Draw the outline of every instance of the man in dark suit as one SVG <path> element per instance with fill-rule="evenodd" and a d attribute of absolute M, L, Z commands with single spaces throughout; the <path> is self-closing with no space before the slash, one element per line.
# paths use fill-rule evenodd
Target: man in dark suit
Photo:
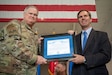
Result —
<path fill-rule="evenodd" d="M 72 73 L 70 74 L 75 75 L 109 75 L 108 72 L 107 68 L 106 67 L 106 63 L 108 63 L 110 61 L 111 57 L 111 46 L 109 41 L 108 36 L 106 32 L 97 31 L 92 28 L 91 24 L 92 20 L 90 12 L 86 10 L 81 10 L 77 15 L 78 20 L 80 25 L 82 29 L 82 32 L 77 35 L 76 35 L 75 39 L 76 38 L 77 54 L 74 54 L 74 58 L 70 58 L 72 59 L 68 60 L 73 62 Z M 84 47 L 83 39 L 85 36 L 84 37 L 83 32 L 86 32 L 86 40 L 87 38 L 85 45 Z M 69 31 L 70 34 L 72 34 L 72 31 Z"/>
<path fill-rule="evenodd" d="M 86 10 L 83 10 L 79 11 L 79 12 L 77 16 L 79 23 L 82 29 L 82 32 L 76 36 L 77 53 L 78 54 L 74 54 L 74 56 L 75 58 L 69 60 L 73 62 L 74 62 L 72 73 L 74 75 L 108 75 L 108 72 L 105 64 L 109 62 L 111 58 L 111 46 L 109 41 L 108 36 L 106 32 L 97 31 L 92 28 L 91 23 L 92 21 L 90 12 Z M 83 33 L 85 30 L 87 33 L 87 41 L 84 49 L 82 49 L 83 47 L 82 48 L 83 44 L 83 36 L 84 38 Z"/>

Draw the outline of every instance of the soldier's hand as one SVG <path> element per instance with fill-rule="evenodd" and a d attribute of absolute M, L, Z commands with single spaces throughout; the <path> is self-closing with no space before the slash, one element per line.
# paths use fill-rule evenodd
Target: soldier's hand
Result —
<path fill-rule="evenodd" d="M 47 60 L 41 56 L 39 54 L 37 57 L 37 63 L 36 61 L 37 66 L 39 64 L 47 64 Z"/>
<path fill-rule="evenodd" d="M 38 37 L 38 42 L 40 45 L 41 41 L 45 38 L 41 37 L 39 39 Z"/>

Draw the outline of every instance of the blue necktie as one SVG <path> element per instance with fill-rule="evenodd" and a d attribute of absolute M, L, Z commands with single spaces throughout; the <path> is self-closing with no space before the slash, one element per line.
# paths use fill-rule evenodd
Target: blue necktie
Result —
<path fill-rule="evenodd" d="M 83 41 L 83 45 L 82 50 L 84 50 L 87 40 L 87 32 L 84 31 L 83 34 L 84 36 Z"/>

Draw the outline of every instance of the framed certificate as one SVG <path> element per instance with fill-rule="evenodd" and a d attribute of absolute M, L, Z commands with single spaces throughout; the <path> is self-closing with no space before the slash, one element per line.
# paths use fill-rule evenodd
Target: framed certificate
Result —
<path fill-rule="evenodd" d="M 43 39 L 41 47 L 42 52 L 42 56 L 48 60 L 48 61 L 51 60 L 67 60 L 72 57 L 73 57 L 74 51 L 75 51 L 74 48 L 75 50 L 74 46 L 75 48 L 74 42 L 74 38 L 76 37 L 72 37 L 74 36 L 66 33 L 61 34 L 49 35 L 47 35 L 41 36 L 45 38 Z"/>

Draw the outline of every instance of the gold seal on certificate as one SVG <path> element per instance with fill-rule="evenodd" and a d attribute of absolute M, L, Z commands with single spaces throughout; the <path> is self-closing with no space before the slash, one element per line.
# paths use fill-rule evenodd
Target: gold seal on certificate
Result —
<path fill-rule="evenodd" d="M 50 61 L 57 60 L 67 60 L 72 57 L 73 57 L 74 51 L 75 51 L 74 48 L 75 50 L 74 46 L 75 48 L 74 42 L 74 38 L 76 38 L 72 35 L 65 33 L 62 34 L 48 35 L 41 36 L 45 38 L 43 39 L 41 47 L 42 51 L 42 56 L 48 60 L 48 61 L 52 60 Z"/>

